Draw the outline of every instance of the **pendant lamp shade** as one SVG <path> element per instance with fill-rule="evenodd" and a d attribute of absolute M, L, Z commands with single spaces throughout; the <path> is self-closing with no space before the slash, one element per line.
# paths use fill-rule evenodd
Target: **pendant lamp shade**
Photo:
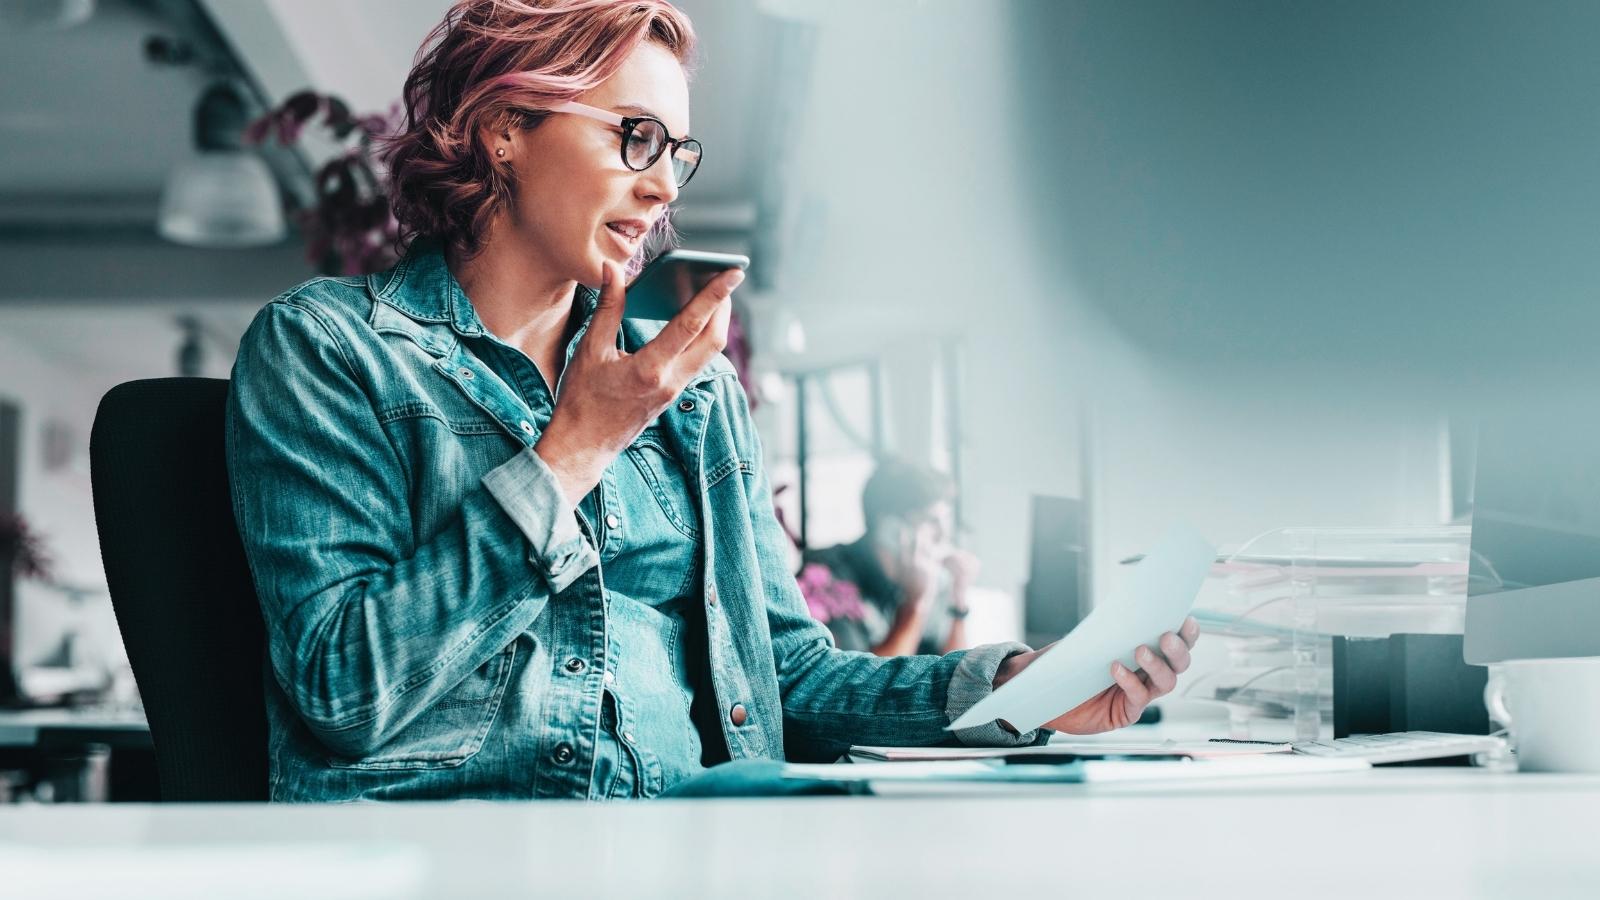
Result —
<path fill-rule="evenodd" d="M 247 121 L 244 106 L 233 85 L 220 81 L 206 90 L 195 111 L 195 152 L 178 163 L 168 175 L 162 192 L 157 231 L 172 242 L 200 247 L 233 248 L 269 245 L 283 240 L 287 232 L 278 186 L 269 168 L 259 156 L 242 147 L 240 135 Z"/>

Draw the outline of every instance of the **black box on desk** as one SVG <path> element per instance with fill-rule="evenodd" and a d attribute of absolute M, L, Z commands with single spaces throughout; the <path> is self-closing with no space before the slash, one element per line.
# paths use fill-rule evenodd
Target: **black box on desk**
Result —
<path fill-rule="evenodd" d="M 1463 659 L 1463 636 L 1458 634 L 1396 634 L 1385 638 L 1333 637 L 1333 737 L 1407 731 L 1431 731 L 1466 734 L 1489 734 L 1490 726 L 1483 698 L 1488 673 L 1485 667 L 1466 664 Z"/>

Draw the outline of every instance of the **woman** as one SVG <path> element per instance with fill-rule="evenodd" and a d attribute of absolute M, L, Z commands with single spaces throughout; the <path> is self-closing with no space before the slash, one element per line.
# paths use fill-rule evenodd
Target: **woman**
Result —
<path fill-rule="evenodd" d="M 240 346 L 228 406 L 228 447 L 235 511 L 268 628 L 271 795 L 275 799 L 647 797 L 687 785 L 707 766 L 727 760 L 829 759 L 850 743 L 929 744 L 947 739 L 946 724 L 1035 657 L 1023 644 L 992 646 L 957 654 L 889 659 L 837 651 L 796 592 L 747 405 L 723 348 L 737 272 L 716 279 L 663 329 L 623 318 L 623 267 L 631 270 L 699 161 L 690 129 L 686 70 L 695 42 L 689 20 L 665 2 L 462 0 L 432 35 L 404 86 L 408 125 L 389 147 L 393 201 L 410 249 L 396 268 L 364 278 L 316 278 L 277 297 L 258 314 Z M 1083 733 L 1127 724 L 1188 665 L 1191 622 L 1182 638 L 1169 634 L 1139 674 L 1118 670 L 1117 686 L 1050 725 Z M 964 741 L 1022 743 L 1035 738 L 995 723 L 960 734 Z"/>

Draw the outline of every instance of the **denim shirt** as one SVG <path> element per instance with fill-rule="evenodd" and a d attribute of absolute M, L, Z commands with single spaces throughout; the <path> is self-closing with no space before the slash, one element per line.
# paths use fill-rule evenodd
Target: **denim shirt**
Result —
<path fill-rule="evenodd" d="M 1002 643 L 941 656 L 885 658 L 835 649 L 825 627 L 811 619 L 786 561 L 785 536 L 775 519 L 760 444 L 734 370 L 720 356 L 694 377 L 647 433 L 679 462 L 681 476 L 663 467 L 662 494 L 696 513 L 696 569 L 679 628 L 632 628 L 622 614 L 658 608 L 607 590 L 602 571 L 610 538 L 566 500 L 556 477 L 533 450 L 554 400 L 528 389 L 537 373 L 525 356 L 486 331 L 435 244 L 419 243 L 395 268 L 364 278 L 314 278 L 275 298 L 258 313 L 241 342 L 228 398 L 226 442 L 234 512 L 266 623 L 270 790 L 274 800 L 601 797 L 611 788 L 597 783 L 608 682 L 617 686 L 619 730 L 655 742 L 632 718 L 624 660 L 653 653 L 702 681 L 690 719 L 706 759 L 832 759 L 851 743 L 925 745 L 950 740 L 946 725 L 987 694 L 998 664 L 1024 646 Z M 990 724 L 956 733 L 963 742 L 1017 744 L 1033 739 Z M 617 340 L 634 351 L 657 333 L 659 324 L 626 320 Z"/>
<path fill-rule="evenodd" d="M 699 517 L 682 464 L 671 450 L 657 422 L 650 424 L 604 472 L 598 484 L 579 505 L 580 524 L 598 552 L 609 658 L 615 662 L 603 675 L 604 691 L 590 796 L 599 799 L 654 796 L 702 771 L 702 742 L 691 717 L 695 685 L 686 653 L 687 627 L 696 617 L 700 600 Z M 467 342 L 535 411 L 541 429 L 555 401 L 541 373 L 523 355 L 492 341 Z M 565 354 L 567 366 L 583 338 L 596 297 L 582 289 L 576 298 L 586 322 L 569 341 Z"/>
<path fill-rule="evenodd" d="M 703 744 L 691 714 L 697 680 L 690 668 L 687 649 L 689 626 L 696 620 L 700 599 L 697 539 L 688 531 L 699 518 L 691 510 L 679 517 L 652 491 L 660 476 L 676 465 L 658 448 L 637 440 L 609 470 L 613 487 L 608 490 L 605 483 L 585 501 L 587 521 L 603 523 L 599 532 L 610 657 L 615 660 L 614 681 L 607 686 L 594 788 L 598 797 L 652 797 L 698 773 L 702 768 Z M 685 497 L 686 478 L 674 479 Z"/>

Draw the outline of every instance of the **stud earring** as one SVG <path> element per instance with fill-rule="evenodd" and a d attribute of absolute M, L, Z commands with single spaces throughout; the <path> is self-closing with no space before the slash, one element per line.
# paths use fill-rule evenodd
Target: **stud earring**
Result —
<path fill-rule="evenodd" d="M 496 153 L 496 157 L 505 157 L 505 148 L 497 148 Z"/>

